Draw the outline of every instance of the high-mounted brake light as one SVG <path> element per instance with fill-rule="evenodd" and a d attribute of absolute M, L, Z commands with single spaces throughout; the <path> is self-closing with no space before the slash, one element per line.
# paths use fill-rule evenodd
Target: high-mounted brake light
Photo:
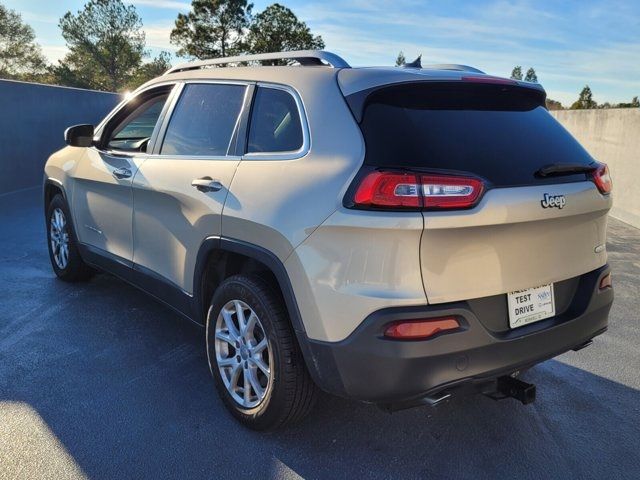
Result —
<path fill-rule="evenodd" d="M 593 181 L 596 185 L 599 191 L 604 195 L 609 194 L 612 190 L 612 180 L 610 175 L 609 170 L 607 165 L 603 163 L 598 163 L 598 166 L 591 172 L 591 176 Z"/>
<path fill-rule="evenodd" d="M 442 318 L 437 318 L 416 320 L 396 321 L 387 326 L 384 333 L 385 337 L 402 340 L 425 340 L 445 331 L 456 330 L 460 328 L 460 324 L 456 318 L 452 317 L 444 317 Z"/>
<path fill-rule="evenodd" d="M 477 83 L 492 84 L 514 85 L 518 85 L 517 81 L 511 79 L 507 79 L 499 77 L 487 76 L 464 76 L 461 80 L 465 82 Z"/>
<path fill-rule="evenodd" d="M 482 181 L 476 178 L 463 176 L 434 174 L 422 175 L 410 173 L 396 172 L 374 171 L 365 176 L 358 185 L 353 199 L 354 207 L 362 208 L 455 209 L 469 208 L 475 205 L 484 191 L 484 185 Z"/>

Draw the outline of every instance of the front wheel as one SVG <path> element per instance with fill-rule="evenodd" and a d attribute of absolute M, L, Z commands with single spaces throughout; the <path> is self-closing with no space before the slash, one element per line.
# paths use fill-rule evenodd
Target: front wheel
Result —
<path fill-rule="evenodd" d="M 308 414 L 315 402 L 317 390 L 306 368 L 282 301 L 277 293 L 259 277 L 252 275 L 236 275 L 225 280 L 215 292 L 207 317 L 206 340 L 209 365 L 219 393 L 225 405 L 235 418 L 248 427 L 257 430 L 268 430 L 277 428 L 301 419 Z"/>
<path fill-rule="evenodd" d="M 94 272 L 90 267 L 85 264 L 80 255 L 77 246 L 77 242 L 71 227 L 69 211 L 65 200 L 62 195 L 58 194 L 50 202 L 47 209 L 47 235 L 49 255 L 54 272 L 61 279 L 65 281 L 73 282 L 85 280 L 91 277 Z"/>

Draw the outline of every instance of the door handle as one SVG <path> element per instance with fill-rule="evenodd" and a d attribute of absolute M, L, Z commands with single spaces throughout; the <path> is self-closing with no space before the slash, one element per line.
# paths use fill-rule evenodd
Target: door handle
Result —
<path fill-rule="evenodd" d="M 127 168 L 117 168 L 112 172 L 113 176 L 117 179 L 122 179 L 129 178 L 133 175 L 132 174 L 131 170 Z"/>
<path fill-rule="evenodd" d="M 216 192 L 222 189 L 223 187 L 219 180 L 215 180 L 210 177 L 206 176 L 198 179 L 194 179 L 191 184 L 194 187 L 198 190 L 202 192 Z"/>

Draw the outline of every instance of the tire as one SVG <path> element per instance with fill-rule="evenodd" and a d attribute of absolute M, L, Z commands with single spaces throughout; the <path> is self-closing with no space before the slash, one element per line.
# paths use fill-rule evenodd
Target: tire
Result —
<path fill-rule="evenodd" d="M 215 292 L 208 312 L 206 326 L 206 343 L 209 366 L 219 394 L 226 407 L 239 422 L 253 430 L 273 430 L 300 420 L 310 412 L 316 402 L 317 388 L 309 375 L 281 298 L 266 282 L 256 275 L 235 275 L 225 280 Z M 247 327 L 244 337 L 240 335 L 238 310 L 242 312 Z M 260 362 L 268 367 L 269 376 L 258 366 Z M 228 325 L 227 320 L 231 321 L 235 331 Z M 249 394 L 244 394 L 248 385 Z M 260 388 L 264 396 L 260 399 Z M 258 318 L 252 319 L 252 313 Z"/>
<path fill-rule="evenodd" d="M 71 216 L 66 201 L 60 193 L 53 197 L 47 208 L 47 242 L 51 264 L 57 277 L 64 281 L 71 282 L 77 282 L 87 280 L 94 274 L 94 270 L 84 263 L 77 248 L 77 241 L 71 221 Z M 61 253 L 66 251 L 66 255 Z"/>

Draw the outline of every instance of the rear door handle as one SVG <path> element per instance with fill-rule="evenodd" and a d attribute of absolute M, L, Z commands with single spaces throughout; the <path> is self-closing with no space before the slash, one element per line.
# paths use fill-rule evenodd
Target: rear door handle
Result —
<path fill-rule="evenodd" d="M 122 179 L 129 178 L 133 175 L 132 174 L 131 170 L 127 168 L 117 168 L 112 172 L 113 176 L 117 179 Z"/>
<path fill-rule="evenodd" d="M 197 179 L 194 179 L 191 184 L 194 187 L 198 190 L 202 192 L 215 192 L 221 190 L 223 187 L 219 180 L 215 180 L 208 176 Z"/>

